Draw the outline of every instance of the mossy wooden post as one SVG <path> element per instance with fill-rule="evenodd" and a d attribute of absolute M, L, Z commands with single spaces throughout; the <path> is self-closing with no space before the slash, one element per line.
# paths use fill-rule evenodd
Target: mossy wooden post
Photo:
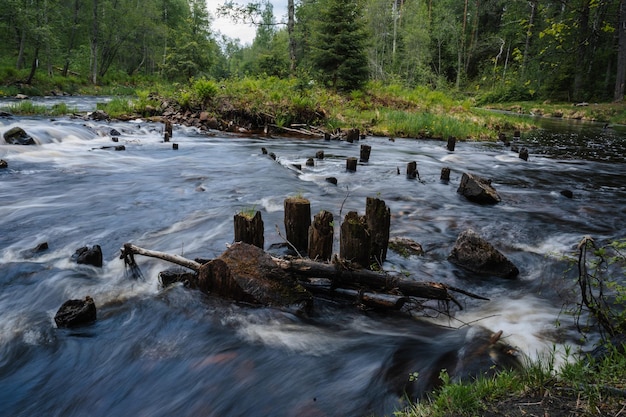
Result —
<path fill-rule="evenodd" d="M 451 135 L 448 139 L 447 144 L 447 148 L 449 151 L 453 151 L 455 150 L 456 142 L 456 138 L 452 136 Z"/>
<path fill-rule="evenodd" d="M 386 206 L 385 202 L 377 198 L 367 197 L 366 202 L 366 221 L 370 236 L 370 260 L 380 266 L 386 259 L 387 251 L 389 242 L 390 226 L 390 208 Z"/>
<path fill-rule="evenodd" d="M 367 227 L 367 222 L 364 216 L 359 216 L 355 211 L 347 213 L 341 226 L 340 237 L 340 258 L 348 260 L 359 265 L 364 268 L 369 268 L 370 252 L 370 234 Z"/>
<path fill-rule="evenodd" d="M 407 163 L 407 168 L 406 175 L 408 179 L 415 179 L 417 176 L 417 165 L 415 161 L 414 161 Z"/>
<path fill-rule="evenodd" d="M 368 162 L 371 152 L 371 146 L 362 144 L 360 148 L 360 161 L 363 162 Z"/>
<path fill-rule="evenodd" d="M 333 218 L 332 213 L 323 210 L 314 216 L 313 224 L 309 228 L 308 256 L 312 259 L 316 259 L 320 261 L 326 261 L 330 260 L 332 256 L 334 235 Z"/>
<path fill-rule="evenodd" d="M 346 163 L 346 167 L 347 171 L 354 172 L 356 172 L 357 168 L 358 159 L 355 157 L 348 157 Z"/>
<path fill-rule="evenodd" d="M 253 217 L 248 213 L 237 213 L 234 217 L 234 237 L 235 242 L 242 242 L 254 245 L 262 249 L 264 248 L 264 225 L 260 211 L 257 211 Z"/>
<path fill-rule="evenodd" d="M 308 240 L 309 228 L 311 224 L 311 213 L 309 200 L 301 197 L 291 197 L 284 200 L 284 221 L 287 241 L 295 247 L 300 254 L 306 254 L 308 251 Z"/>

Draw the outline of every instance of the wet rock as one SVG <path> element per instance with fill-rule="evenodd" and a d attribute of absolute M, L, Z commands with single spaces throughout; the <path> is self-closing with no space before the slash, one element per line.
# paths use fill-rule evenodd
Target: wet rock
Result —
<path fill-rule="evenodd" d="M 188 285 L 193 282 L 197 281 L 197 274 L 194 273 L 187 270 L 177 269 L 169 269 L 167 270 L 161 271 L 158 275 L 159 282 L 163 287 L 167 287 L 175 283 L 179 282 Z"/>
<path fill-rule="evenodd" d="M 529 152 L 527 148 L 523 147 L 522 147 L 519 152 L 519 158 L 525 160 L 523 161 L 528 161 L 529 156 Z"/>
<path fill-rule="evenodd" d="M 4 138 L 6 143 L 16 145 L 36 145 L 36 141 L 21 128 L 19 127 L 14 127 L 4 133 Z"/>
<path fill-rule="evenodd" d="M 474 230 L 468 229 L 460 234 L 451 253 L 448 258 L 450 262 L 466 270 L 479 274 L 496 276 L 506 278 L 515 278 L 519 273 L 518 268 L 501 253 L 488 242 L 477 234 Z"/>
<path fill-rule="evenodd" d="M 198 284 L 199 289 L 205 292 L 212 293 L 234 300 L 269 306 L 294 306 L 307 312 L 312 306 L 312 295 L 281 269 L 265 251 L 253 245 L 239 242 L 232 245 L 218 258 L 202 265 L 199 273 Z"/>
<path fill-rule="evenodd" d="M 337 185 L 338 183 L 338 181 L 336 177 L 327 177 L 325 180 L 330 183 L 334 185 Z"/>
<path fill-rule="evenodd" d="M 22 94 L 17 94 L 15 97 L 16 99 L 21 100 L 25 100 L 29 99 L 29 96 Z"/>
<path fill-rule="evenodd" d="M 573 192 L 570 190 L 563 190 L 559 192 L 561 193 L 560 194 L 569 199 L 573 198 Z"/>
<path fill-rule="evenodd" d="M 120 136 L 121 134 L 118 130 L 114 129 L 111 129 L 109 135 L 112 136 Z"/>
<path fill-rule="evenodd" d="M 103 263 L 103 259 L 101 247 L 99 245 L 95 245 L 91 248 L 85 247 L 78 248 L 72 257 L 72 260 L 79 264 L 83 264 L 90 265 L 98 267 L 102 267 Z"/>
<path fill-rule="evenodd" d="M 0 158 L 0 169 L 4 169 L 8 168 L 8 164 L 5 160 L 1 160 Z"/>
<path fill-rule="evenodd" d="M 95 111 L 90 113 L 88 116 L 90 119 L 98 121 L 106 121 L 110 120 L 110 117 L 105 111 L 101 110 L 97 110 Z"/>
<path fill-rule="evenodd" d="M 10 113 L 4 111 L 0 111 L 0 117 L 5 118 L 10 118 L 14 116 Z"/>
<path fill-rule="evenodd" d="M 424 252 L 422 246 L 417 242 L 411 239 L 402 237 L 394 237 L 389 240 L 389 248 L 403 257 L 407 257 L 413 255 L 420 256 L 418 255 L 423 255 Z"/>
<path fill-rule="evenodd" d="M 94 301 L 90 296 L 86 296 L 84 300 L 80 300 L 74 299 L 66 301 L 58 310 L 54 318 L 57 327 L 69 328 L 89 324 L 96 321 L 96 309 Z"/>
<path fill-rule="evenodd" d="M 501 198 L 495 189 L 491 184 L 491 180 L 486 179 L 470 173 L 464 173 L 461 179 L 461 182 L 457 192 L 461 194 L 471 201 L 480 204 L 496 204 L 500 202 Z"/>

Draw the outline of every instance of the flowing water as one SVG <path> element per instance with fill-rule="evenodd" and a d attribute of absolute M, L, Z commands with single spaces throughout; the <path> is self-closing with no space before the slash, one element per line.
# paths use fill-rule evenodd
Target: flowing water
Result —
<path fill-rule="evenodd" d="M 141 121 L 108 123 L 76 119 L 0 118 L 0 134 L 19 125 L 38 141 L 37 147 L 0 144 L 0 157 L 9 163 L 0 176 L 0 416 L 353 416 L 389 414 L 400 405 L 401 394 L 391 387 L 393 379 L 408 379 L 412 369 L 394 369 L 393 356 L 410 345 L 416 372 L 437 374 L 447 351 L 459 359 L 483 327 L 492 331 L 503 330 L 504 340 L 532 358 L 579 342 L 573 320 L 560 312 L 574 279 L 562 254 L 571 254 L 584 234 L 603 242 L 626 235 L 626 130 L 618 126 L 604 129 L 602 125 L 545 121 L 545 129 L 524 133 L 520 143 L 532 153 L 527 163 L 502 145 L 490 143 L 458 143 L 455 152 L 446 151 L 444 142 L 366 137 L 362 142 L 372 146 L 371 160 L 350 173 L 345 171 L 346 157 L 359 156 L 359 144 L 315 139 L 236 137 L 176 126 L 173 139 L 180 149 L 162 141 L 163 125 Z M 170 266 L 160 260 L 138 257 L 145 280 L 128 279 L 118 251 L 125 242 L 189 257 L 216 258 L 233 239 L 233 215 L 241 210 L 260 209 L 264 220 L 266 246 L 282 242 L 283 200 L 298 194 L 310 199 L 313 213 L 323 209 L 334 213 L 337 225 L 348 210 L 364 213 L 366 196 L 382 198 L 392 210 L 391 235 L 410 238 L 423 244 L 425 256 L 404 258 L 391 252 L 384 268 L 422 280 L 442 282 L 489 297 L 490 302 L 459 297 L 465 308 L 449 318 L 436 312 L 437 304 L 427 304 L 429 320 L 388 317 L 319 301 L 312 317 L 303 318 L 286 311 L 233 304 L 178 286 L 162 289 L 156 274 Z M 475 276 L 460 270 L 446 260 L 459 233 L 468 228 L 476 230 L 512 260 L 522 271 L 514 281 Z M 71 330 L 56 328 L 53 317 L 64 300 L 93 296 L 99 315 L 96 324 Z M 495 206 L 478 206 L 455 193 L 463 171 L 491 178 L 503 201 Z M 69 259 L 78 247 L 100 245 L 104 254 L 104 268 L 78 265 Z M 421 181 L 407 179 L 404 174 L 408 162 L 417 161 Z M 306 168 L 305 160 L 323 149 L 325 158 Z M 440 182 L 441 167 L 452 168 L 451 183 Z M 50 248 L 40 253 L 31 250 L 44 241 Z M 276 162 L 260 151 L 263 146 L 279 158 Z M 121 132 L 118 143 L 112 143 L 111 129 Z M 559 194 L 565 189 L 573 191 L 572 200 Z M 332 175 L 339 181 L 336 186 L 324 180 Z M 125 145 L 125 152 L 105 147 Z"/>

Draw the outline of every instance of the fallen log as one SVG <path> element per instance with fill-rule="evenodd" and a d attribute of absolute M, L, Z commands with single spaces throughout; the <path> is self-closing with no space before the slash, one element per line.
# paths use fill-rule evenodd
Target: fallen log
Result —
<path fill-rule="evenodd" d="M 450 292 L 457 292 L 472 298 L 484 300 L 489 300 L 479 295 L 440 283 L 415 281 L 365 269 L 351 269 L 337 260 L 333 263 L 324 263 L 302 258 L 286 259 L 271 257 L 272 261 L 282 270 L 300 280 L 308 280 L 312 278 L 324 278 L 330 280 L 332 289 L 365 291 L 369 293 L 383 293 L 400 298 L 384 301 L 395 308 L 401 307 L 406 301 L 406 297 L 412 297 L 442 301 L 452 301 L 462 310 L 462 306 Z M 207 262 L 202 263 L 187 259 L 181 256 L 145 249 L 126 242 L 121 250 L 121 259 L 125 259 L 127 263 L 134 264 L 133 254 L 151 257 L 167 261 L 192 270 L 197 273 L 201 273 Z M 315 286 L 302 284 L 314 293 Z M 375 294 L 380 300 L 382 294 Z"/>

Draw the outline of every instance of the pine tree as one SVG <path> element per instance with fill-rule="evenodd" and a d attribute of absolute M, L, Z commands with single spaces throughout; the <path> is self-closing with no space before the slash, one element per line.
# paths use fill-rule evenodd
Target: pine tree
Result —
<path fill-rule="evenodd" d="M 318 19 L 315 26 L 312 42 L 312 63 L 314 68 L 318 73 L 318 79 L 333 88 L 346 91 L 361 89 L 368 79 L 369 73 L 366 54 L 366 44 L 367 38 L 361 13 L 362 9 L 360 0 L 320 0 Z"/>

